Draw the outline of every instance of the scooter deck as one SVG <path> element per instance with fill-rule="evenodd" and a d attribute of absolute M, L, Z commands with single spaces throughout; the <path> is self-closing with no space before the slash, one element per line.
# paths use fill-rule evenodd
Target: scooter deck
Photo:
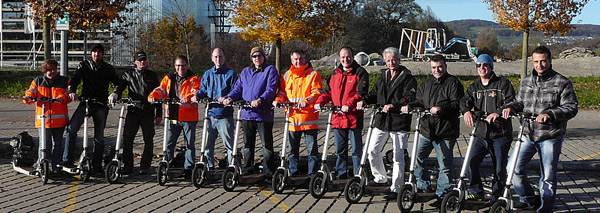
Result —
<path fill-rule="evenodd" d="M 384 185 L 369 185 L 365 187 L 366 191 L 371 194 L 378 194 L 390 192 L 390 186 L 392 185 L 387 185 L 388 184 Z"/>
<path fill-rule="evenodd" d="M 38 173 L 37 172 L 35 168 L 31 167 L 24 167 L 14 166 L 13 164 L 13 169 L 19 173 L 24 174 L 30 176 L 37 176 Z"/>
<path fill-rule="evenodd" d="M 254 184 L 264 180 L 265 179 L 265 175 L 263 174 L 250 174 L 246 175 L 240 176 L 239 182 L 242 184 Z"/>
<path fill-rule="evenodd" d="M 492 205 L 489 202 L 489 200 L 484 200 L 478 201 L 480 200 L 466 200 L 462 206 L 463 210 L 468 210 L 475 211 L 487 208 L 488 208 Z"/>
<path fill-rule="evenodd" d="M 79 173 L 79 169 L 76 167 L 60 167 L 62 170 L 63 171 L 70 174 L 77 174 Z"/>
<path fill-rule="evenodd" d="M 328 192 L 329 191 L 343 191 L 345 186 L 349 180 L 350 179 L 336 179 L 332 181 L 331 184 L 328 184 L 329 188 Z"/>
<path fill-rule="evenodd" d="M 419 202 L 427 202 L 436 198 L 437 196 L 435 192 L 423 192 L 421 193 L 416 193 L 415 198 L 416 201 Z"/>
<path fill-rule="evenodd" d="M 287 182 L 287 185 L 290 186 L 297 186 L 306 185 L 308 186 L 310 180 L 310 176 L 306 175 L 293 175 L 295 176 L 290 176 Z"/>
<path fill-rule="evenodd" d="M 206 175 L 207 180 L 215 181 L 219 180 L 220 181 L 225 170 L 226 169 L 219 169 L 217 170 L 213 170 L 209 171 Z"/>

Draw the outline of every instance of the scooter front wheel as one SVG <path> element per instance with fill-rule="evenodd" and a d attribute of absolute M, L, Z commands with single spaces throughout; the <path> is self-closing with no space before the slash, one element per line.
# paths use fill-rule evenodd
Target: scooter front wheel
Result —
<path fill-rule="evenodd" d="M 445 195 L 442 201 L 440 209 L 442 213 L 457 213 L 461 212 L 462 208 L 463 201 L 459 198 L 459 194 L 458 192 L 453 190 L 449 193 Z"/>
<path fill-rule="evenodd" d="M 120 172 L 119 163 L 116 161 L 112 161 L 107 165 L 105 173 L 105 177 L 108 183 L 113 184 L 118 182 L 120 178 Z"/>
<path fill-rule="evenodd" d="M 285 171 L 281 169 L 277 169 L 279 170 L 276 170 L 272 178 L 272 186 L 274 190 L 277 194 L 279 194 L 283 193 L 286 184 L 285 181 L 285 175 L 284 173 Z"/>
<path fill-rule="evenodd" d="M 89 181 L 89 179 L 91 175 L 91 163 L 89 158 L 84 158 L 80 163 L 80 176 L 83 182 Z"/>
<path fill-rule="evenodd" d="M 364 192 L 364 188 L 361 182 L 360 178 L 353 178 L 346 184 L 344 192 L 345 198 L 348 203 L 354 204 L 358 203 L 363 196 Z"/>
<path fill-rule="evenodd" d="M 39 171 L 43 186 L 44 185 L 46 184 L 48 180 L 49 170 L 49 162 L 47 160 L 43 160 L 40 165 L 40 169 Z"/>
<path fill-rule="evenodd" d="M 192 179 L 193 183 L 196 188 L 200 188 L 203 187 L 206 180 L 206 171 L 203 165 L 195 165 L 192 171 Z"/>
<path fill-rule="evenodd" d="M 412 209 L 414 205 L 415 201 L 415 192 L 412 191 L 412 186 L 407 184 L 408 185 L 404 185 L 400 188 L 399 193 L 397 199 L 397 205 L 400 211 L 402 212 L 410 212 Z"/>
<path fill-rule="evenodd" d="M 317 172 L 311 179 L 309 183 L 309 191 L 312 196 L 317 199 L 319 199 L 323 197 L 327 190 L 327 180 L 323 172 Z"/>
<path fill-rule="evenodd" d="M 506 207 L 506 202 L 503 200 L 499 200 L 495 202 L 494 203 L 491 207 L 489 213 L 505 213 L 509 212 Z"/>
<path fill-rule="evenodd" d="M 237 176 L 236 178 L 235 172 L 233 168 L 227 168 L 223 174 L 222 178 L 222 182 L 223 186 L 226 191 L 230 192 L 234 190 L 238 183 Z"/>
<path fill-rule="evenodd" d="M 160 163 L 157 170 L 157 179 L 160 186 L 164 186 L 165 185 L 168 178 L 168 173 L 167 168 L 168 166 L 166 162 L 160 162 Z"/>

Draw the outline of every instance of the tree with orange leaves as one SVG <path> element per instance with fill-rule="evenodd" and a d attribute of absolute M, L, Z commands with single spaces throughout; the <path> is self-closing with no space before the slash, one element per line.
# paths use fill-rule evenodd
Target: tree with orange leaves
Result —
<path fill-rule="evenodd" d="M 335 31 L 339 29 L 344 20 L 345 14 L 352 6 L 354 1 L 340 0 L 220 0 L 226 7 L 232 9 L 232 22 L 238 27 L 243 28 L 240 33 L 245 40 L 254 41 L 259 41 L 263 43 L 276 43 L 276 66 L 278 71 L 282 72 L 280 65 L 281 43 L 286 43 L 295 39 L 307 42 L 314 46 L 318 46 L 328 38 Z"/>
<path fill-rule="evenodd" d="M 568 33 L 574 28 L 571 22 L 574 17 L 578 15 L 589 0 L 562 0 L 558 1 L 554 0 L 483 0 L 490 6 L 488 7 L 494 14 L 494 18 L 497 22 L 514 30 L 523 32 L 523 39 L 522 64 L 521 77 L 525 77 L 527 73 L 527 57 L 529 32 L 532 30 L 541 31 L 546 34 L 553 33 L 559 33 L 564 34 Z"/>

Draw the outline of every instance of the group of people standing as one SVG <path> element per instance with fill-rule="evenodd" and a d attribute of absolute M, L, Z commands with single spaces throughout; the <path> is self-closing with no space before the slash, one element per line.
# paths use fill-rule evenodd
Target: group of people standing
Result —
<path fill-rule="evenodd" d="M 399 50 L 391 46 L 382 52 L 388 68 L 381 72 L 373 88 L 369 92 L 369 73 L 354 60 L 354 51 L 349 47 L 342 47 L 339 52 L 339 64 L 325 82 L 318 71 L 314 70 L 303 51 L 295 50 L 290 53 L 291 68 L 280 76 L 278 70 L 267 62 L 263 48 L 253 47 L 250 53 L 251 65 L 243 69 L 239 75 L 225 64 L 225 54 L 221 48 L 213 48 L 211 56 L 214 66 L 200 78 L 188 69 L 188 59 L 177 55 L 174 64 L 175 71 L 166 75 L 160 80 L 155 72 L 148 70 L 146 53 L 138 52 L 135 56 L 135 69 L 128 70 L 119 77 L 112 66 L 102 60 L 104 49 L 100 44 L 92 48 L 92 58 L 81 62 L 70 82 L 65 77 L 56 75 L 57 63 L 51 59 L 46 61 L 42 67 L 44 75 L 35 79 L 24 97 L 24 102 L 31 104 L 31 98 L 42 97 L 60 98 L 60 103 L 52 103 L 51 118 L 47 123 L 48 156 L 52 156 L 52 167 L 55 171 L 58 164 L 73 166 L 76 136 L 85 116 L 85 104 L 80 104 L 69 120 L 67 106 L 69 102 L 78 100 L 77 87 L 82 82 L 81 96 L 99 101 L 89 105 L 89 112 L 94 121 L 94 147 L 92 167 L 96 172 L 102 172 L 103 134 L 108 112 L 107 104 L 120 99 L 125 88 L 129 89 L 129 98 L 140 102 L 128 107 L 123 146 L 124 175 L 133 172 L 133 141 L 140 126 L 145 144 L 139 172 L 149 174 L 153 152 L 154 125 L 161 122 L 163 110 L 157 101 L 163 99 L 177 99 L 179 104 L 169 104 L 169 119 L 167 153 L 169 164 L 173 160 L 175 143 L 183 130 L 186 147 L 184 168 L 190 173 L 195 161 L 195 133 L 198 120 L 198 102 L 205 98 L 219 101 L 210 103 L 205 154 L 209 167 L 215 168 L 214 148 L 216 138 L 220 136 L 227 150 L 228 162 L 231 162 L 234 123 L 232 103 L 240 100 L 250 102 L 251 107 L 242 109 L 244 173 L 253 173 L 256 133 L 260 136 L 263 149 L 263 172 L 269 181 L 275 169 L 273 142 L 274 105 L 291 102 L 296 106 L 289 109 L 290 170 L 293 175 L 298 174 L 299 148 L 303 134 L 308 152 L 308 175 L 316 173 L 317 156 L 318 110 L 330 103 L 340 108 L 341 113 L 335 113 L 332 120 L 337 156 L 335 171 L 337 179 L 345 179 L 357 174 L 363 147 L 362 137 L 364 109 L 369 104 L 376 104 L 383 107 L 376 117 L 367 153 L 373 179 L 369 184 L 385 184 L 389 182 L 380 151 L 390 138 L 393 146 L 393 172 L 388 199 L 396 199 L 398 190 L 404 183 L 405 156 L 412 118 L 409 112 L 418 107 L 428 109 L 431 115 L 422 117 L 415 174 L 419 191 L 432 191 L 430 176 L 424 162 L 434 149 L 439 167 L 436 194 L 440 200 L 450 190 L 454 174 L 453 151 L 459 132 L 461 114 L 467 125 L 471 127 L 480 122 L 470 163 L 470 188 L 469 199 L 480 199 L 484 196 L 479 167 L 487 153 L 491 155 L 494 168 L 493 201 L 501 195 L 507 175 L 507 165 L 513 130 L 510 118 L 512 112 L 525 112 L 537 115 L 536 121 L 525 127 L 524 144 L 519 155 L 515 172 L 514 184 L 521 201 L 517 206 L 525 207 L 539 205 L 539 211 L 551 211 L 554 205 L 557 166 L 567 122 L 577 114 L 578 104 L 571 81 L 552 69 L 550 51 L 544 45 L 533 49 L 533 73 L 522 79 L 517 94 L 506 78 L 496 75 L 492 57 L 484 54 L 478 57 L 476 67 L 479 77 L 465 91 L 459 79 L 448 72 L 445 57 L 433 56 L 430 62 L 432 76 L 419 85 L 410 70 L 400 64 Z M 542 202 L 537 202 L 526 174 L 526 166 L 535 153 L 539 151 L 541 175 L 539 188 Z M 353 170 L 348 174 L 348 140 L 352 145 L 351 159 Z M 36 110 L 36 127 L 40 128 L 39 116 L 41 112 L 39 104 Z M 485 112 L 485 120 L 476 118 L 474 111 Z M 66 126 L 67 134 L 63 150 L 61 137 Z M 113 83 L 116 87 L 109 97 L 108 84 Z"/>

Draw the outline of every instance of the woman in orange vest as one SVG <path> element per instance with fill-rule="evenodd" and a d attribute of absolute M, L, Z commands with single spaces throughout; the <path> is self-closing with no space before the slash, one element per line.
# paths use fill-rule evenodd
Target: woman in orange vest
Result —
<path fill-rule="evenodd" d="M 169 119 L 163 122 L 176 121 L 169 124 L 169 130 L 167 134 L 167 158 L 170 165 L 173 159 L 175 146 L 178 138 L 183 129 L 186 144 L 185 161 L 184 165 L 186 178 L 191 175 L 191 169 L 193 168 L 195 160 L 195 131 L 198 120 L 198 103 L 191 102 L 191 98 L 199 89 L 201 79 L 192 72 L 188 70 L 188 61 L 186 56 L 177 56 L 174 64 L 175 71 L 165 76 L 161 81 L 160 86 L 154 89 L 148 97 L 148 102 L 152 104 L 155 100 L 164 99 L 179 99 L 181 105 L 169 104 Z"/>
<path fill-rule="evenodd" d="M 69 121 L 67 104 L 72 101 L 68 97 L 67 91 L 68 81 L 67 77 L 58 75 L 57 68 L 58 62 L 53 59 L 47 59 L 42 66 L 42 71 L 44 75 L 35 78 L 31 83 L 23 98 L 23 102 L 29 105 L 33 104 L 32 98 L 40 98 L 44 97 L 57 99 L 59 102 L 46 103 L 36 102 L 35 121 L 35 127 L 39 129 L 39 134 L 41 138 L 42 117 L 43 113 L 47 116 L 45 124 L 46 130 L 45 140 L 46 142 L 46 156 L 51 156 L 52 171 L 57 171 L 57 164 L 60 163 L 63 149 L 63 135 L 65 127 Z M 42 104 L 46 104 L 46 112 L 43 112 Z M 41 157 L 41 145 L 37 155 Z"/>
<path fill-rule="evenodd" d="M 314 70 L 309 62 L 307 63 L 303 52 L 299 50 L 294 50 L 291 54 L 291 67 L 281 78 L 279 87 L 279 91 L 273 104 L 275 106 L 281 103 L 289 102 L 297 104 L 298 109 L 290 108 L 289 117 L 290 124 L 289 127 L 289 134 L 291 150 L 289 157 L 289 165 L 291 174 L 296 176 L 299 157 L 299 149 L 301 136 L 304 132 L 308 153 L 309 151 L 308 162 L 308 173 L 310 177 L 314 172 L 318 154 L 317 137 L 319 113 L 314 111 L 313 106 L 323 91 L 322 84 L 322 79 L 320 73 Z"/>

